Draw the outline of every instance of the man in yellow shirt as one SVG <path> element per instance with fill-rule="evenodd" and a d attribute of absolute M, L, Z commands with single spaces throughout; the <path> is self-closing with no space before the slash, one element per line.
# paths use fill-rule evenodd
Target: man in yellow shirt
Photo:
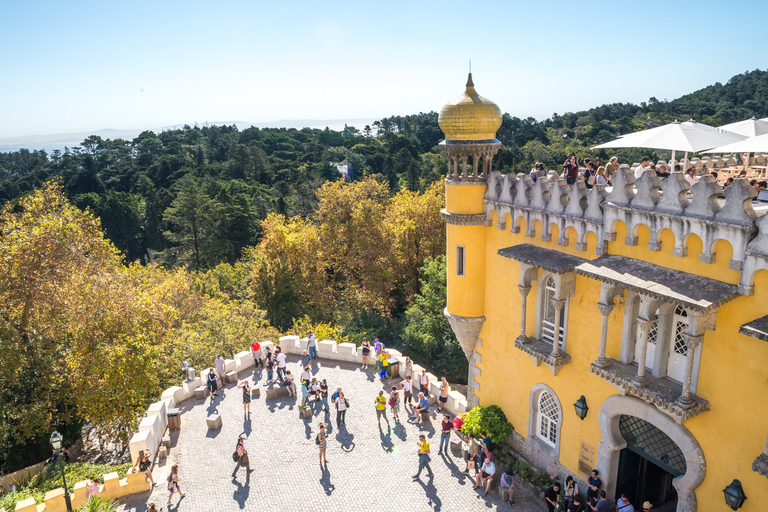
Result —
<path fill-rule="evenodd" d="M 386 413 L 386 398 L 383 391 L 379 391 L 378 395 L 375 399 L 376 413 L 379 426 L 379 429 L 381 429 L 380 421 L 382 416 L 383 416 L 388 425 L 388 429 L 392 428 L 391 427 L 388 420 Z"/>
<path fill-rule="evenodd" d="M 412 476 L 414 479 L 418 479 L 423 468 L 426 468 L 428 472 L 428 478 L 432 478 L 433 474 L 429 463 L 431 459 L 429 455 L 430 451 L 429 443 L 426 438 L 423 434 L 419 436 L 418 446 L 419 468 L 417 474 Z"/>

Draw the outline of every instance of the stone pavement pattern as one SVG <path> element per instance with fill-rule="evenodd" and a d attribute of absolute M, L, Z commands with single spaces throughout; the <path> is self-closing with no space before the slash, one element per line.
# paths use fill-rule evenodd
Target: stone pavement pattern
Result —
<path fill-rule="evenodd" d="M 492 489 L 487 497 L 472 489 L 474 481 L 461 473 L 465 465 L 460 454 L 439 455 L 439 422 L 432 410 L 432 426 L 408 423 L 407 413 L 401 405 L 400 423 L 395 423 L 387 407 L 391 432 L 382 418 L 382 430 L 378 429 L 373 401 L 379 390 L 389 389 L 401 379 L 387 379 L 383 385 L 371 370 L 365 371 L 355 365 L 322 359 L 312 367 L 312 375 L 327 380 L 331 391 L 340 386 L 350 401 L 345 427 L 337 428 L 333 408 L 330 414 L 322 413 L 322 403 L 312 401 L 313 418 L 305 420 L 300 416 L 301 397 L 284 397 L 267 401 L 264 392 L 252 401 L 250 419 L 243 418 L 242 391 L 229 384 L 214 401 L 191 398 L 181 404 L 181 431 L 171 431 L 172 447 L 169 457 L 154 467 L 153 474 L 158 485 L 150 492 L 131 496 L 121 501 L 120 512 L 143 512 L 150 498 L 165 510 L 199 512 L 260 511 L 267 508 L 288 512 L 339 510 L 377 511 L 392 510 L 407 512 L 433 511 L 440 512 L 487 510 L 537 512 L 545 510 L 540 498 L 518 488 L 515 505 L 511 507 L 499 499 L 497 490 Z M 434 479 L 427 479 L 425 470 L 419 480 L 411 479 L 418 466 L 416 443 L 421 432 L 430 442 Z M 232 454 L 239 435 L 244 436 L 253 472 L 249 474 L 241 467 L 234 481 L 231 476 L 234 465 Z M 166 478 L 172 463 L 180 463 L 180 484 L 187 497 L 174 496 L 172 506 L 167 508 Z M 327 452 L 328 466 L 320 468 L 315 440 L 320 420 L 330 424 Z M 267 376 L 264 369 L 242 371 L 238 377 L 264 385 Z M 208 432 L 205 417 L 215 411 L 223 416 L 223 428 Z M 300 371 L 296 356 L 289 356 L 288 368 L 297 378 Z"/>

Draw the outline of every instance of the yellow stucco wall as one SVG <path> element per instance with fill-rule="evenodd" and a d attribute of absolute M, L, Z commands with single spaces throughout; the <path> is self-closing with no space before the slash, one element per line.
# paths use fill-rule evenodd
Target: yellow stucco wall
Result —
<path fill-rule="evenodd" d="M 590 364 L 599 356 L 601 318 L 597 306 L 601 283 L 581 276 L 576 277 L 575 296 L 569 298 L 567 328 L 567 353 L 573 358 L 556 376 L 544 365 L 537 367 L 530 357 L 513 346 L 520 331 L 519 263 L 496 254 L 500 248 L 526 243 L 594 260 L 597 238 L 593 233 L 587 236 L 588 250 L 577 252 L 575 234 L 570 235 L 568 248 L 557 245 L 559 234 L 555 226 L 550 243 L 541 241 L 542 226 L 537 225 L 535 238 L 526 237 L 524 220 L 518 235 L 510 232 L 512 221 L 507 215 L 505 230 L 496 229 L 495 213 L 490 227 L 479 226 L 468 228 L 448 225 L 448 310 L 455 314 L 452 307 L 469 312 L 465 316 L 479 316 L 477 304 L 483 303 L 482 313 L 488 318 L 480 335 L 484 345 L 477 350 L 482 356 L 481 369 L 479 397 L 481 405 L 499 404 L 520 435 L 529 438 L 529 392 L 535 384 L 544 383 L 554 390 L 563 408 L 559 462 L 577 475 L 580 441 L 584 441 L 597 449 L 602 437 L 598 424 L 598 413 L 603 400 L 619 392 L 612 385 L 589 371 Z M 704 481 L 696 490 L 700 511 L 724 510 L 723 489 L 735 478 L 741 480 L 748 499 L 741 511 L 766 511 L 764 496 L 768 490 L 768 479 L 751 470 L 751 463 L 763 450 L 768 432 L 768 369 L 768 343 L 738 333 L 738 326 L 768 313 L 768 271 L 757 274 L 754 296 L 741 296 L 718 309 L 716 329 L 705 332 L 696 394 L 709 401 L 710 409 L 684 424 L 698 441 L 706 457 L 707 469 Z M 715 247 L 716 263 L 708 264 L 699 261 L 702 243 L 694 234 L 687 239 L 688 255 L 683 258 L 673 256 L 674 234 L 668 230 L 661 234 L 662 250 L 655 253 L 647 249 L 650 232 L 643 225 L 637 232 L 638 246 L 625 246 L 626 227 L 619 222 L 616 241 L 608 244 L 609 252 L 735 284 L 739 282 L 739 272 L 727 267 L 733 250 L 727 241 L 718 241 Z M 621 299 L 609 318 L 607 357 L 619 360 L 624 309 Z M 453 245 L 460 239 L 467 247 L 467 278 L 451 278 Z M 534 337 L 537 292 L 535 283 L 528 297 L 527 334 Z M 479 200 L 474 192 L 461 199 L 449 192 L 449 205 L 474 214 L 471 202 Z M 584 393 L 590 409 L 585 421 L 578 420 L 572 405 Z M 470 262 L 470 254 L 476 253 L 473 244 L 483 244 L 484 262 Z M 475 294 L 483 290 L 484 300 L 478 301 Z"/>

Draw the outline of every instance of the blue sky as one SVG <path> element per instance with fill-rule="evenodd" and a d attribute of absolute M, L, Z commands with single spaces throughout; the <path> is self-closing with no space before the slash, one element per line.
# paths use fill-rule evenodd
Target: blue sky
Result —
<path fill-rule="evenodd" d="M 0 4 L 0 136 L 96 130 L 106 128 L 147 128 L 207 121 L 267 122 L 282 119 L 340 119 L 371 118 L 436 110 L 462 92 L 470 58 L 477 91 L 514 116 L 540 118 L 612 102 L 641 102 L 652 96 L 671 99 L 748 70 L 768 69 L 768 1 L 618 1 L 398 2 L 209 1 L 57 2 L 6 0 Z"/>

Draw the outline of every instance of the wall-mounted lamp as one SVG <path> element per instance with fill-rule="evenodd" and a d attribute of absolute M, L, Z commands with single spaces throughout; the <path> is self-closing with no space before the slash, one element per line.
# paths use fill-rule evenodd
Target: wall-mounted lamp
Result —
<path fill-rule="evenodd" d="M 588 409 L 589 409 L 587 405 L 586 400 L 583 394 L 578 401 L 574 405 L 577 416 L 582 420 L 586 417 Z"/>
<path fill-rule="evenodd" d="M 746 499 L 740 480 L 734 479 L 732 483 L 723 490 L 725 497 L 726 504 L 731 507 L 734 511 L 741 507 Z"/>

